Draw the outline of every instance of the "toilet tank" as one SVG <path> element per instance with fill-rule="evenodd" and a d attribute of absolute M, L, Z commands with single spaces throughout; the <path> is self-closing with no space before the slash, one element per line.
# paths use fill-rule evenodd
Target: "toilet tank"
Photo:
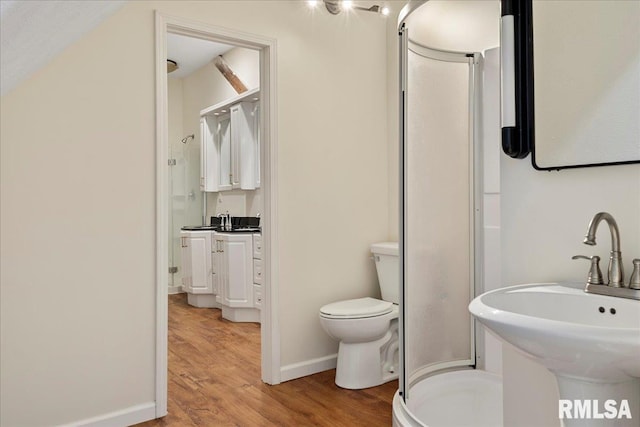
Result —
<path fill-rule="evenodd" d="M 399 305 L 399 251 L 397 242 L 384 242 L 382 243 L 375 243 L 371 245 L 371 249 L 375 262 L 382 299 Z"/>

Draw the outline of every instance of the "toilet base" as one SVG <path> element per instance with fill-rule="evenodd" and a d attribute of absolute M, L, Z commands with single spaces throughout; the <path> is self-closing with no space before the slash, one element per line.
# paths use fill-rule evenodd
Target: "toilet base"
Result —
<path fill-rule="evenodd" d="M 398 344 L 397 319 L 388 332 L 381 338 L 375 341 L 362 343 L 348 343 L 340 342 L 339 346 L 335 382 L 339 387 L 347 389 L 362 389 L 380 385 L 398 378 Z"/>

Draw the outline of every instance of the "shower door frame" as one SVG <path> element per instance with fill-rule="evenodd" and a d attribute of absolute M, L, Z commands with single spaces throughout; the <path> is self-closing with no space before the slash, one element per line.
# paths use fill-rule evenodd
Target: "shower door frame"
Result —
<path fill-rule="evenodd" d="M 407 25 L 403 22 L 399 28 L 400 44 L 400 115 L 399 119 L 400 127 L 399 141 L 400 151 L 400 163 L 399 167 L 400 179 L 400 246 L 400 311 L 399 315 L 400 359 L 399 394 L 406 404 L 411 386 L 426 377 L 447 371 L 458 369 L 476 368 L 476 345 L 482 345 L 482 337 L 477 334 L 473 317 L 469 314 L 470 330 L 470 350 L 469 359 L 439 362 L 422 367 L 409 377 L 405 350 L 407 313 L 405 308 L 407 299 L 407 286 L 405 286 L 406 268 L 405 254 L 407 250 L 406 236 L 408 178 L 406 168 L 408 157 L 407 143 L 408 107 L 408 55 L 409 51 L 428 59 L 452 63 L 467 63 L 469 67 L 468 107 L 469 179 L 469 254 L 470 266 L 469 289 L 470 301 L 476 296 L 476 290 L 482 288 L 482 249 L 483 245 L 482 226 L 482 181 L 480 136 L 481 68 L 482 57 L 480 53 L 457 52 L 432 49 L 409 40 Z"/>

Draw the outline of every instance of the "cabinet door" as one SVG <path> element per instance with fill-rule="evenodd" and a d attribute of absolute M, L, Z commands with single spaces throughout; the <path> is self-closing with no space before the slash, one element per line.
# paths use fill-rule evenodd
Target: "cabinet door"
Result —
<path fill-rule="evenodd" d="M 261 137 L 260 120 L 260 116 L 259 101 L 257 101 L 252 103 L 253 119 L 253 128 L 254 142 L 253 140 L 255 154 L 254 155 L 254 169 L 255 187 L 258 188 L 260 187 L 260 179 L 261 170 L 260 172 L 261 154 Z"/>
<path fill-rule="evenodd" d="M 220 267 L 221 241 L 217 238 L 217 234 L 213 233 L 212 237 L 211 260 L 212 286 L 213 294 L 220 296 L 221 294 L 221 278 L 222 272 Z"/>
<path fill-rule="evenodd" d="M 187 282 L 185 291 L 193 294 L 213 293 L 211 265 L 211 232 L 187 232 L 184 239 L 186 253 L 187 259 L 183 258 L 183 270 L 188 272 L 189 278 Z"/>
<path fill-rule="evenodd" d="M 218 177 L 219 183 L 218 187 L 219 191 L 232 190 L 232 132 L 230 116 L 229 114 L 218 115 L 217 118 L 216 132 L 217 148 L 219 154 L 218 163 Z"/>
<path fill-rule="evenodd" d="M 214 137 L 214 132 L 215 122 L 213 118 L 205 116 L 201 117 L 200 136 L 201 171 L 200 186 L 201 191 L 210 192 L 218 191 L 219 187 L 218 169 L 219 155 Z"/>
<path fill-rule="evenodd" d="M 248 102 L 241 102 L 231 107 L 232 145 L 233 152 L 232 167 L 233 184 L 234 188 L 239 188 L 247 190 L 254 190 L 256 187 L 256 167 L 255 163 L 256 159 L 256 154 L 254 121 L 254 107 L 252 103 Z"/>
<path fill-rule="evenodd" d="M 240 146 L 242 129 L 243 127 L 241 122 L 243 114 L 240 103 L 230 107 L 231 125 L 231 184 L 233 188 L 240 188 L 240 177 L 241 173 L 240 168 L 240 152 L 241 154 Z"/>
<path fill-rule="evenodd" d="M 255 233 L 257 234 L 253 234 L 253 258 L 256 259 L 262 259 L 262 238 L 261 234 Z"/>
<path fill-rule="evenodd" d="M 228 235 L 220 234 L 223 244 L 222 260 L 224 272 L 223 279 L 224 284 L 223 299 L 223 304 L 233 308 L 244 307 L 253 307 L 253 278 L 252 239 L 251 235 Z"/>
<path fill-rule="evenodd" d="M 183 231 L 180 236 L 181 240 L 181 251 L 182 273 L 182 285 L 183 291 L 187 291 L 191 286 L 192 278 L 191 255 L 189 243 L 189 233 Z"/>

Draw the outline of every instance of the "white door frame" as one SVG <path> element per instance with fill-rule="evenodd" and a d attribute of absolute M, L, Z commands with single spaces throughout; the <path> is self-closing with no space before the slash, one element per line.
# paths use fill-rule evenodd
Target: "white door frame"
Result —
<path fill-rule="evenodd" d="M 166 15 L 156 11 L 156 215 L 156 354 L 155 385 L 156 417 L 167 415 L 168 347 L 168 241 L 167 237 L 168 223 L 168 123 L 168 103 L 166 63 L 167 55 L 167 32 L 260 50 L 260 62 L 261 154 L 261 184 L 263 191 L 262 225 L 264 274 L 263 291 L 264 299 L 261 314 L 261 364 L 262 380 L 269 384 L 280 384 L 280 343 L 277 285 L 278 281 L 277 170 L 276 39 L 274 39 Z"/>

